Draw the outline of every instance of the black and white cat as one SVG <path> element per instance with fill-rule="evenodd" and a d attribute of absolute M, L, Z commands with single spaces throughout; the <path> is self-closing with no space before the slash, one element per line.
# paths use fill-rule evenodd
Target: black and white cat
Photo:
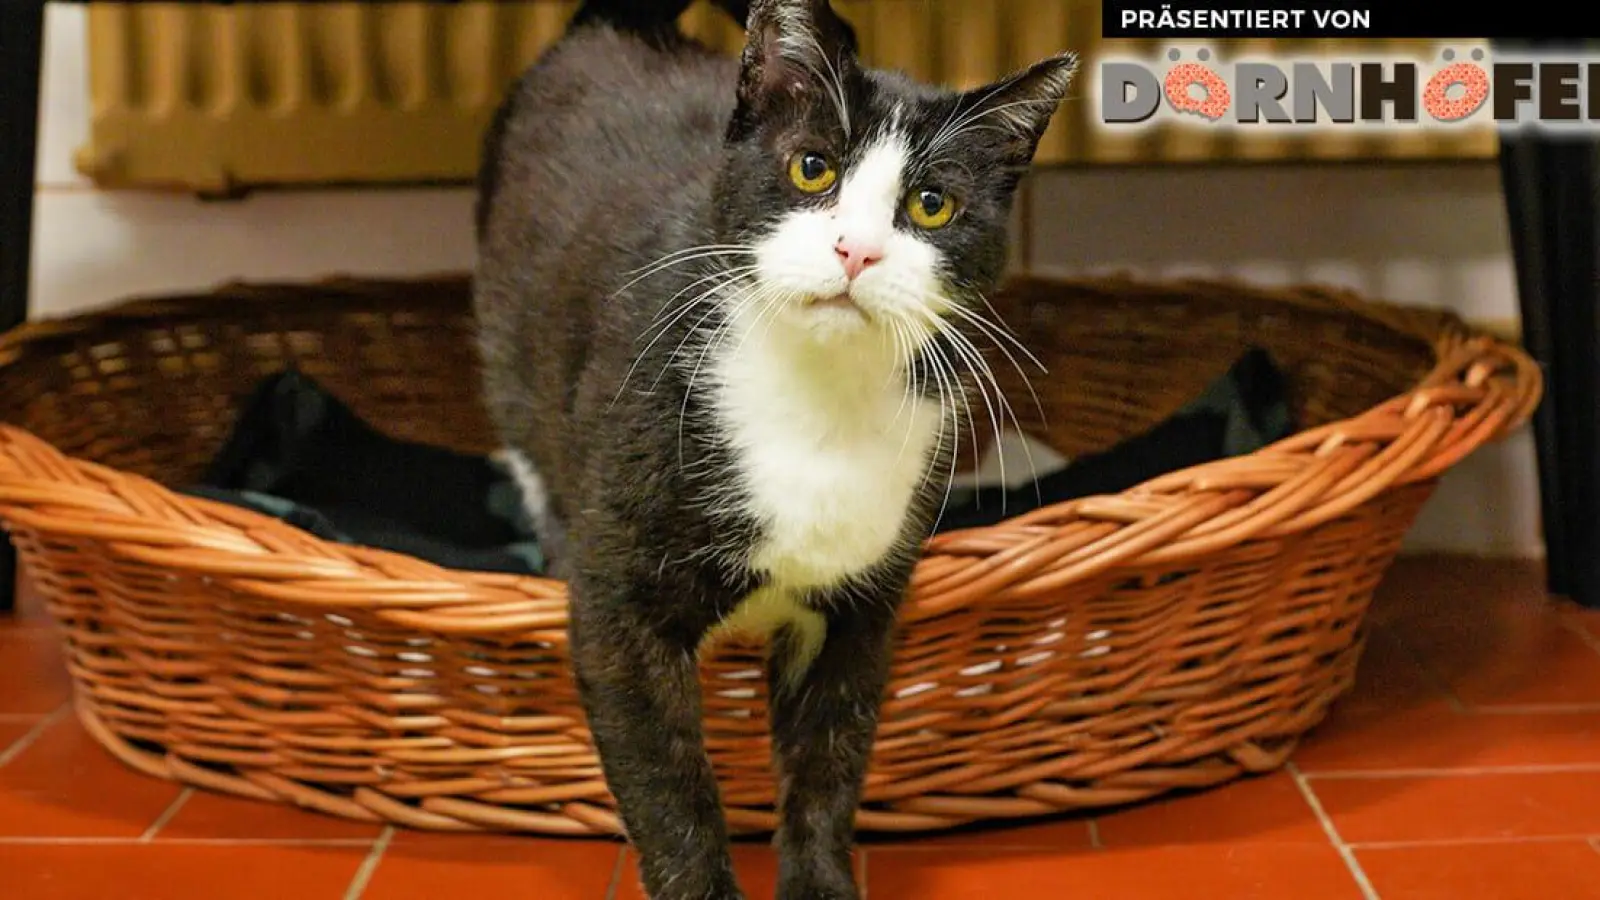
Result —
<path fill-rule="evenodd" d="M 719 635 L 738 630 L 769 637 L 774 763 L 779 774 L 780 898 L 857 898 L 850 862 L 854 821 L 885 685 L 897 607 L 946 489 L 965 373 L 989 331 L 982 296 L 1002 274 L 1013 194 L 1073 76 L 1076 57 L 1065 53 L 980 90 L 954 93 L 862 65 L 852 31 L 823 0 L 760 0 L 719 4 L 747 23 L 742 59 L 724 58 L 680 36 L 674 23 L 687 1 L 589 0 L 561 39 L 517 83 L 485 141 L 475 286 L 488 401 L 560 576 L 569 580 L 575 675 L 607 778 L 652 900 L 739 898 L 716 783 L 701 740 L 697 655 Z"/>

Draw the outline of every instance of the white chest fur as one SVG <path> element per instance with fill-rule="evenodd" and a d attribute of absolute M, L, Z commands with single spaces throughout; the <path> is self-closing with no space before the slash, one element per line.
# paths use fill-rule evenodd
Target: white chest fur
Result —
<path fill-rule="evenodd" d="M 829 588 L 874 566 L 904 538 L 909 503 L 928 477 L 929 457 L 941 430 L 939 405 L 908 397 L 903 378 L 897 373 L 892 345 L 869 333 L 854 341 L 817 341 L 779 326 L 762 332 L 759 328 L 737 349 L 716 362 L 714 375 L 718 416 L 734 450 L 735 463 L 747 509 L 762 525 L 761 535 L 747 563 L 782 593 Z"/>

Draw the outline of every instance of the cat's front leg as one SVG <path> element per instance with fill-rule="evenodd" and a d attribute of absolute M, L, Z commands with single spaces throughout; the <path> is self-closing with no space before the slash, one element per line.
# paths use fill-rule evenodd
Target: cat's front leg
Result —
<path fill-rule="evenodd" d="M 578 685 L 609 788 L 617 801 L 630 843 L 638 855 L 642 883 L 650 900 L 745 900 L 735 880 L 718 789 L 703 745 L 698 670 L 694 651 L 697 623 L 669 623 L 648 614 L 663 595 L 670 596 L 681 586 L 656 583 L 599 587 L 580 578 L 573 583 L 571 640 Z"/>
<path fill-rule="evenodd" d="M 860 896 L 851 865 L 855 817 L 876 731 L 887 678 L 897 595 L 885 598 L 842 597 L 826 604 L 829 624 L 824 642 L 809 665 L 797 670 L 796 649 L 791 633 L 781 631 L 771 645 L 770 702 L 775 761 L 780 783 L 778 849 L 781 864 L 777 900 L 856 900 Z"/>

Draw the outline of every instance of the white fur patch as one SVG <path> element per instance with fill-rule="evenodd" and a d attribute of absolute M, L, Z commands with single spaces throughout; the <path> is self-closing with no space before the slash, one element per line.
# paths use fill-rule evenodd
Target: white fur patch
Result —
<path fill-rule="evenodd" d="M 720 422 L 732 446 L 752 515 L 763 525 L 762 538 L 747 563 L 780 590 L 796 592 L 834 587 L 880 562 L 902 540 L 909 503 L 923 482 L 941 424 L 940 406 L 908 396 L 905 377 L 907 345 L 925 340 L 943 297 L 937 273 L 938 251 L 917 236 L 895 229 L 895 216 L 904 196 L 905 140 L 891 132 L 866 149 L 854 166 L 842 172 L 837 201 L 830 207 L 791 214 L 757 248 L 761 284 L 781 295 L 782 308 L 764 318 L 759 311 L 736 311 L 732 327 L 738 334 L 711 367 Z M 882 258 L 850 283 L 833 247 L 841 236 L 882 249 Z M 807 301 L 846 292 L 867 312 L 813 308 Z"/>
<path fill-rule="evenodd" d="M 739 606 L 702 640 L 698 652 L 703 656 L 723 640 L 734 635 L 742 635 L 760 639 L 768 637 L 787 625 L 793 634 L 793 653 L 782 676 L 792 686 L 807 669 L 824 643 L 827 626 L 826 619 L 822 613 L 804 604 L 795 593 L 772 587 L 765 587 L 754 592 L 742 601 Z"/>
<path fill-rule="evenodd" d="M 506 449 L 499 455 L 520 490 L 525 507 L 533 521 L 542 525 L 548 509 L 548 494 L 544 481 L 531 461 L 521 452 L 511 449 Z"/>
<path fill-rule="evenodd" d="M 891 132 L 866 149 L 855 164 L 843 172 L 834 206 L 797 212 L 786 217 L 756 245 L 756 263 L 762 285 L 794 299 L 831 297 L 846 292 L 870 315 L 899 320 L 918 339 L 925 338 L 933 318 L 947 305 L 939 278 L 940 252 L 917 233 L 895 229 L 895 218 L 910 186 L 904 184 L 902 175 L 909 151 L 904 139 Z M 850 310 L 805 310 L 803 303 L 791 302 L 776 315 L 816 331 L 831 331 L 860 324 L 860 317 Z M 841 237 L 873 245 L 883 256 L 851 283 L 834 248 Z"/>
<path fill-rule="evenodd" d="M 747 598 L 717 633 L 730 629 L 765 634 L 787 625 L 795 629 L 803 649 L 796 668 L 803 672 L 825 638 L 826 618 L 801 600 L 809 592 L 835 587 L 875 567 L 908 536 L 905 527 L 911 500 L 932 476 L 928 469 L 944 425 L 942 405 L 909 395 L 906 378 L 911 352 L 933 334 L 945 305 L 938 250 L 917 231 L 897 229 L 896 220 L 910 186 L 903 179 L 909 151 L 904 138 L 892 131 L 878 138 L 843 172 L 833 205 L 794 213 L 779 222 L 756 247 L 758 289 L 754 306 L 732 302 L 729 327 L 735 332 L 707 364 L 719 427 L 731 446 L 748 513 L 761 524 L 760 537 L 744 564 L 767 579 L 767 586 Z M 835 249 L 841 238 L 881 256 L 851 281 Z M 846 292 L 861 309 L 811 304 Z"/>
<path fill-rule="evenodd" d="M 841 235 L 885 247 L 894 233 L 894 218 L 902 197 L 902 173 L 907 161 L 908 151 L 904 141 L 891 134 L 865 150 L 852 168 L 844 174 L 833 216 Z"/>
<path fill-rule="evenodd" d="M 783 589 L 798 591 L 833 587 L 879 563 L 902 537 L 909 503 L 926 476 L 929 455 L 940 428 L 938 405 L 907 397 L 892 345 L 870 332 L 821 340 L 780 322 L 764 332 L 759 325 L 738 353 L 719 360 L 715 374 L 718 408 L 753 514 L 763 526 L 761 543 L 755 547 L 748 564 Z"/>

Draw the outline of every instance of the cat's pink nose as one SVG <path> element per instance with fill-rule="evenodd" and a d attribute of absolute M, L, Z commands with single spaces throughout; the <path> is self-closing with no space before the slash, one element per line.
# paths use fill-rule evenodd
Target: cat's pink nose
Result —
<path fill-rule="evenodd" d="M 882 251 L 880 247 L 858 240 L 842 237 L 836 242 L 835 250 L 843 265 L 848 279 L 853 281 L 868 267 L 882 260 Z"/>

